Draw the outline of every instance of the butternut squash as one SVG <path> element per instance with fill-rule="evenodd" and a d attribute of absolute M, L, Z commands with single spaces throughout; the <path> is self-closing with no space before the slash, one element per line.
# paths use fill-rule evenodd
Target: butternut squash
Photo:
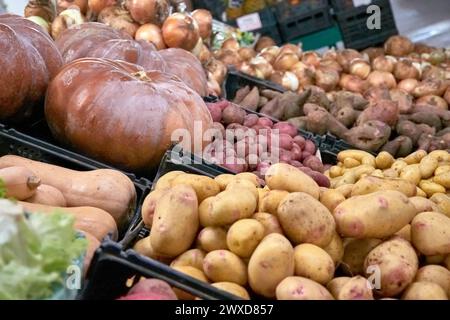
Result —
<path fill-rule="evenodd" d="M 67 203 L 65 199 L 63 194 L 59 190 L 52 186 L 42 184 L 37 187 L 35 194 L 31 197 L 25 200 L 26 202 L 39 204 L 53 206 L 62 207 L 66 207 Z"/>
<path fill-rule="evenodd" d="M 14 166 L 10 166 L 0 170 L 0 178 L 3 182 L 6 190 L 6 197 L 10 197 L 19 200 L 24 200 L 31 197 L 35 194 L 37 188 L 40 184 L 40 179 L 30 170 L 24 167 Z"/>
<path fill-rule="evenodd" d="M 83 269 L 83 273 L 86 278 L 86 275 L 92 260 L 95 254 L 95 251 L 99 248 L 101 244 L 99 240 L 94 236 L 90 233 L 81 231 L 82 234 L 84 235 L 88 242 L 88 244 L 84 258 Z"/>
<path fill-rule="evenodd" d="M 0 158 L 0 169 L 15 166 L 22 166 L 30 170 L 41 179 L 42 183 L 56 188 L 61 191 L 67 202 L 67 207 L 75 207 L 86 206 L 99 208 L 104 210 L 112 215 L 119 227 L 128 222 L 131 217 L 134 213 L 136 202 L 136 192 L 132 181 L 125 175 L 119 171 L 107 169 L 103 169 L 88 171 L 78 171 L 65 168 L 12 155 L 7 155 Z"/>
<path fill-rule="evenodd" d="M 67 208 L 50 206 L 19 201 L 19 204 L 27 211 L 32 212 L 46 213 L 51 214 L 55 212 L 63 212 L 75 216 L 75 229 L 89 233 L 94 236 L 97 240 L 101 241 L 109 234 L 111 234 L 112 239 L 116 241 L 118 234 L 117 225 L 111 215 L 104 210 L 92 207 L 75 207 Z"/>

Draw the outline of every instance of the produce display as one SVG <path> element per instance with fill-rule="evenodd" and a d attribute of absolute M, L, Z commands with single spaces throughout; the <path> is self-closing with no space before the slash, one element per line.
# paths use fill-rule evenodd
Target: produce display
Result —
<path fill-rule="evenodd" d="M 226 174 L 211 178 L 174 170 L 159 178 L 143 205 L 142 218 L 147 228 L 151 229 L 150 235 L 137 241 L 133 249 L 146 256 L 170 265 L 175 269 L 204 282 L 210 283 L 243 299 L 263 297 L 284 300 L 318 300 L 431 299 L 448 300 L 450 272 L 444 261 L 450 253 L 450 217 L 447 208 L 450 202 L 446 177 L 450 155 L 447 151 L 417 152 L 406 158 L 396 160 L 386 152 L 376 157 L 364 151 L 350 150 L 339 153 L 339 164 L 325 173 L 329 174 L 340 169 L 353 179 L 335 176 L 330 189 L 321 187 L 299 169 L 284 163 L 273 164 L 265 174 L 266 186 L 262 186 L 258 177 L 252 173 Z M 178 299 L 195 299 L 192 295 L 176 291 Z M 433 190 L 424 186 L 437 185 Z M 371 278 L 377 273 L 380 279 Z M 398 173 L 394 178 L 389 172 Z"/>

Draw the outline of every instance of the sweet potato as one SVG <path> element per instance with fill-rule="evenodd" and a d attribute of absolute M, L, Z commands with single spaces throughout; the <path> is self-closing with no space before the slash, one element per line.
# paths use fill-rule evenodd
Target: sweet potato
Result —
<path fill-rule="evenodd" d="M 349 107 L 356 110 L 363 111 L 367 106 L 368 108 L 369 101 L 362 97 L 361 95 L 347 91 L 340 91 L 336 93 L 335 100 L 335 104 L 337 108 L 338 109 L 342 109 L 348 107 Z"/>
<path fill-rule="evenodd" d="M 360 112 L 355 110 L 351 107 L 345 107 L 338 110 L 336 110 L 333 114 L 338 121 L 348 128 L 352 127 L 355 122 L 360 115 Z"/>
<path fill-rule="evenodd" d="M 280 92 L 268 89 L 263 89 L 265 90 L 261 90 L 261 95 L 264 97 L 269 98 L 267 99 L 271 100 L 275 98 L 279 97 L 283 94 Z"/>
<path fill-rule="evenodd" d="M 409 137 L 405 136 L 400 136 L 395 139 L 389 142 L 383 146 L 382 151 L 385 151 L 389 153 L 393 156 L 396 157 L 403 157 L 411 153 L 413 149 L 413 145 L 412 141 Z"/>
<path fill-rule="evenodd" d="M 246 108 L 251 110 L 256 111 L 258 107 L 260 95 L 259 96 L 259 91 L 258 87 L 255 86 L 248 94 L 239 104 L 240 105 Z"/>
<path fill-rule="evenodd" d="M 431 127 L 435 128 L 437 131 L 441 130 L 442 126 L 441 120 L 439 116 L 436 114 L 424 111 L 422 112 L 417 112 L 413 114 L 409 117 L 409 120 L 419 124 L 426 124 Z"/>
<path fill-rule="evenodd" d="M 270 101 L 264 106 L 261 108 L 260 113 L 267 115 L 274 118 L 279 119 L 284 115 L 284 111 L 279 105 L 280 98 L 276 97 Z"/>
<path fill-rule="evenodd" d="M 346 140 L 351 144 L 358 148 L 363 150 L 376 151 L 383 145 L 387 142 L 391 134 L 391 128 L 386 124 L 382 122 L 375 120 L 371 120 L 366 122 L 360 126 L 355 127 L 349 130 L 345 135 Z"/>
<path fill-rule="evenodd" d="M 248 85 L 244 87 L 239 89 L 236 93 L 234 100 L 233 98 L 233 103 L 239 104 L 250 92 L 250 88 Z"/>
<path fill-rule="evenodd" d="M 385 123 L 392 127 L 396 124 L 398 120 L 399 110 L 398 105 L 396 102 L 388 100 L 380 100 L 371 105 L 361 113 L 357 120 L 357 125 L 360 125 L 368 121 L 373 120 L 377 120 Z"/>
<path fill-rule="evenodd" d="M 284 111 L 283 115 L 282 120 L 286 120 L 295 117 L 303 115 L 302 108 L 307 100 L 311 94 L 311 90 L 306 90 L 300 94 L 289 92 L 284 93 L 280 98 L 279 102 L 280 106 Z"/>

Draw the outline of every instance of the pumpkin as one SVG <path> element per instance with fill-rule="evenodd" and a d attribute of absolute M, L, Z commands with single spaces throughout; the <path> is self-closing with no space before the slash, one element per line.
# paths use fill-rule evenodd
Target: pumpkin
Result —
<path fill-rule="evenodd" d="M 8 119 L 19 120 L 30 115 L 33 111 L 33 107 L 43 99 L 49 80 L 54 77 L 62 65 L 62 58 L 49 35 L 38 25 L 20 16 L 6 14 L 0 16 L 0 119 Z"/>
<path fill-rule="evenodd" d="M 65 66 L 49 85 L 45 107 L 46 118 L 53 135 L 60 141 L 85 154 L 123 169 L 144 172 L 156 167 L 167 149 L 172 145 L 172 135 L 176 129 L 185 129 L 184 133 L 202 139 L 203 132 L 212 126 L 212 119 L 201 97 L 176 77 L 159 71 L 145 71 L 142 67 L 122 61 L 96 58 L 84 58 L 75 61 Z M 194 124 L 202 129 L 194 135 Z M 194 139 L 189 142 L 193 148 Z"/>

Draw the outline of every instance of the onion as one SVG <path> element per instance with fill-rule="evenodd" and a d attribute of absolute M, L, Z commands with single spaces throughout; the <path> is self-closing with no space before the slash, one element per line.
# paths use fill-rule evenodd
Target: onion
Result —
<path fill-rule="evenodd" d="M 240 46 L 239 42 L 234 38 L 231 37 L 231 38 L 226 39 L 223 43 L 221 47 L 222 49 L 226 49 L 236 51 L 236 52 L 239 50 Z"/>
<path fill-rule="evenodd" d="M 449 86 L 446 91 L 443 97 L 444 97 L 444 98 L 449 105 L 450 105 L 450 86 Z"/>
<path fill-rule="evenodd" d="M 361 53 L 366 55 L 368 56 L 370 61 L 372 62 L 373 60 L 379 56 L 381 56 L 385 53 L 383 48 L 375 47 L 371 47 L 362 51 Z"/>
<path fill-rule="evenodd" d="M 88 5 L 88 0 L 58 0 L 57 2 L 57 6 L 58 14 L 63 11 L 74 5 L 75 5 L 79 8 L 81 13 L 84 15 L 87 13 Z"/>
<path fill-rule="evenodd" d="M 376 71 L 378 70 L 371 72 L 367 79 L 368 82 L 370 86 L 379 87 L 384 87 L 388 89 L 392 89 L 396 87 L 397 83 L 394 77 L 391 73 L 382 71 Z"/>
<path fill-rule="evenodd" d="M 414 44 L 407 38 L 403 36 L 397 35 L 390 37 L 386 42 L 384 46 L 384 47 L 386 54 L 395 56 L 397 57 L 406 56 L 412 52 L 414 51 Z"/>
<path fill-rule="evenodd" d="M 230 65 L 237 66 L 238 64 L 242 62 L 242 60 L 237 52 L 232 50 L 226 49 L 221 49 L 223 50 L 219 50 L 216 54 L 216 58 L 221 61 L 227 66 Z"/>
<path fill-rule="evenodd" d="M 322 55 L 322 59 L 327 60 L 336 60 L 337 58 L 337 53 L 335 49 L 336 48 L 333 48 L 328 50 Z"/>
<path fill-rule="evenodd" d="M 164 41 L 168 47 L 172 47 L 181 48 L 190 51 L 196 46 L 200 37 L 198 25 L 192 17 L 184 13 L 174 13 L 166 19 L 163 25 L 162 30 L 163 37 Z"/>
<path fill-rule="evenodd" d="M 225 65 L 220 61 L 214 58 L 213 58 L 206 64 L 205 69 L 208 71 L 212 74 L 212 78 L 216 80 L 219 84 L 223 83 L 224 80 L 227 73 L 227 69 Z"/>
<path fill-rule="evenodd" d="M 279 55 L 281 55 L 285 53 L 292 53 L 297 55 L 299 59 L 301 58 L 302 54 L 302 50 L 300 46 L 298 45 L 290 44 L 286 44 L 282 46 L 281 45 Z"/>
<path fill-rule="evenodd" d="M 344 74 L 342 74 L 341 77 L 339 84 L 340 87 L 345 90 L 357 93 L 363 93 L 367 90 L 368 86 L 368 85 L 367 81 L 360 78 L 354 75 Z"/>
<path fill-rule="evenodd" d="M 166 44 L 164 42 L 161 29 L 156 25 L 152 24 L 148 23 L 150 24 L 145 24 L 140 27 L 139 28 L 136 32 L 135 39 L 138 40 L 142 40 L 153 43 L 158 50 L 161 50 L 166 48 Z"/>
<path fill-rule="evenodd" d="M 238 50 L 239 56 L 240 56 L 242 60 L 247 61 L 255 57 L 256 56 L 256 52 L 251 48 L 250 48 L 244 47 L 246 48 L 241 48 Z"/>
<path fill-rule="evenodd" d="M 115 6 L 117 2 L 117 0 L 88 0 L 88 6 L 89 8 L 93 13 L 98 15 L 104 9 L 108 7 Z"/>
<path fill-rule="evenodd" d="M 313 85 L 315 82 L 315 71 L 314 67 L 307 66 L 305 63 L 300 61 L 293 66 L 290 71 L 292 71 L 297 77 L 299 81 L 300 87 L 304 87 L 308 85 Z"/>
<path fill-rule="evenodd" d="M 412 93 L 415 97 L 422 97 L 428 95 L 442 96 L 446 90 L 448 86 L 448 85 L 445 81 L 434 79 L 426 79 L 428 80 L 424 80 L 417 85 L 414 89 Z"/>
<path fill-rule="evenodd" d="M 203 42 L 201 38 L 199 38 L 197 43 L 195 47 L 191 51 L 192 54 L 198 58 L 199 58 L 200 55 L 204 46 Z"/>
<path fill-rule="evenodd" d="M 266 53 L 274 56 L 275 58 L 280 54 L 281 50 L 279 47 L 275 46 L 271 46 L 264 49 L 259 53 L 262 54 L 266 54 Z"/>
<path fill-rule="evenodd" d="M 343 69 L 344 72 L 349 73 L 350 71 L 350 65 L 353 60 L 358 59 L 363 59 L 363 56 L 357 51 L 353 49 L 346 49 L 342 50 L 337 53 L 336 61 L 340 64 Z"/>
<path fill-rule="evenodd" d="M 424 65 L 422 68 L 422 72 L 421 79 L 423 80 L 430 79 L 443 80 L 446 78 L 446 74 L 444 70 L 441 68 L 435 66 L 429 65 Z"/>
<path fill-rule="evenodd" d="M 320 62 L 319 67 L 323 67 L 332 69 L 340 73 L 341 72 L 343 71 L 342 68 L 338 62 L 337 64 L 337 61 L 333 59 L 328 59 L 328 58 L 326 59 L 322 59 Z"/>
<path fill-rule="evenodd" d="M 275 41 L 271 38 L 266 36 L 262 36 L 257 42 L 255 46 L 255 50 L 258 52 L 260 52 L 264 49 L 269 47 L 276 46 L 276 45 Z"/>
<path fill-rule="evenodd" d="M 244 73 L 257 78 L 264 79 L 264 74 L 259 70 L 253 66 L 249 64 L 250 63 L 244 61 L 239 64 L 237 68 L 238 68 L 238 70 Z"/>
<path fill-rule="evenodd" d="M 305 52 L 302 57 L 302 60 L 305 64 L 316 67 L 319 65 L 321 59 L 320 58 L 318 54 L 318 53 L 310 51 L 309 52 Z"/>
<path fill-rule="evenodd" d="M 418 86 L 419 82 L 417 79 L 406 79 L 399 82 L 397 88 L 402 90 L 408 93 L 412 93 L 414 89 Z"/>
<path fill-rule="evenodd" d="M 289 53 L 281 54 L 276 58 L 274 63 L 273 66 L 275 70 L 284 71 L 290 70 L 298 61 L 299 63 L 299 59 L 297 55 L 293 53 Z"/>
<path fill-rule="evenodd" d="M 254 67 L 260 71 L 263 74 L 264 78 L 265 79 L 271 78 L 270 77 L 274 71 L 274 70 L 271 64 L 266 60 L 262 57 L 256 57 L 250 60 L 250 65 Z"/>
<path fill-rule="evenodd" d="M 414 65 L 412 61 L 405 59 L 401 59 L 403 60 L 398 61 L 394 69 L 394 75 L 397 80 L 414 79 L 419 79 L 420 77 L 420 69 L 419 71 L 420 66 L 418 67 Z"/>
<path fill-rule="evenodd" d="M 209 78 L 207 83 L 208 89 L 208 93 L 211 95 L 217 96 L 217 97 L 221 96 L 222 90 L 219 83 L 213 78 Z"/>
<path fill-rule="evenodd" d="M 351 63 L 349 68 L 350 74 L 355 75 L 361 78 L 362 79 L 366 79 L 369 75 L 371 71 L 371 68 L 370 63 L 362 59 L 354 59 Z"/>
<path fill-rule="evenodd" d="M 294 91 L 298 90 L 299 86 L 299 82 L 295 74 L 291 72 L 287 71 L 288 72 L 275 71 L 270 78 L 270 81 L 274 82 L 282 86 L 286 89 L 289 90 Z"/>
<path fill-rule="evenodd" d="M 434 50 L 430 55 L 428 60 L 431 64 L 436 65 L 438 65 L 446 61 L 446 55 L 444 50 Z"/>
<path fill-rule="evenodd" d="M 421 43 L 416 43 L 414 46 L 414 52 L 418 54 L 428 53 L 429 54 L 433 52 L 433 48 L 425 44 Z"/>
<path fill-rule="evenodd" d="M 211 60 L 212 56 L 212 54 L 211 52 L 206 45 L 203 44 L 203 41 L 202 44 L 200 52 L 198 58 L 203 65 L 207 63 Z"/>
<path fill-rule="evenodd" d="M 160 25 L 166 20 L 169 15 L 170 6 L 168 0 L 125 0 L 124 4 L 126 9 L 128 9 L 133 20 L 140 24 L 151 23 L 155 24 Z"/>
<path fill-rule="evenodd" d="M 203 39 L 207 39 L 211 36 L 212 32 L 212 24 L 213 18 L 211 14 L 208 10 L 202 9 L 198 9 L 194 11 L 193 10 L 192 15 L 193 17 L 196 21 L 199 27 L 200 37 Z"/>
<path fill-rule="evenodd" d="M 448 110 L 448 104 L 446 100 L 438 96 L 432 95 L 425 95 L 427 96 L 420 97 L 420 98 L 416 100 L 416 104 L 419 105 L 428 105 L 437 107 L 444 110 Z"/>
<path fill-rule="evenodd" d="M 340 80 L 339 73 L 336 71 L 332 69 L 322 68 L 318 67 L 315 74 L 316 85 L 320 87 L 326 91 L 327 92 L 333 90 L 338 85 Z"/>
<path fill-rule="evenodd" d="M 81 24 L 85 22 L 85 18 L 81 13 L 78 7 L 74 6 L 61 12 L 58 17 L 56 17 L 51 26 L 51 34 L 54 39 L 58 39 L 59 35 L 65 30 L 72 26 Z"/>
<path fill-rule="evenodd" d="M 41 27 L 48 33 L 50 34 L 50 25 L 46 20 L 39 16 L 29 16 L 31 17 L 27 17 L 27 19 L 37 24 Z"/>
<path fill-rule="evenodd" d="M 98 22 L 104 23 L 117 30 L 121 30 L 129 35 L 134 38 L 136 32 L 139 27 L 134 21 L 126 10 L 119 7 L 107 7 L 101 11 L 98 17 Z"/>
<path fill-rule="evenodd" d="M 389 56 L 380 56 L 376 58 L 375 58 L 372 63 L 372 69 L 378 71 L 388 72 L 392 73 L 394 71 L 395 65 L 397 62 L 396 58 Z"/>

